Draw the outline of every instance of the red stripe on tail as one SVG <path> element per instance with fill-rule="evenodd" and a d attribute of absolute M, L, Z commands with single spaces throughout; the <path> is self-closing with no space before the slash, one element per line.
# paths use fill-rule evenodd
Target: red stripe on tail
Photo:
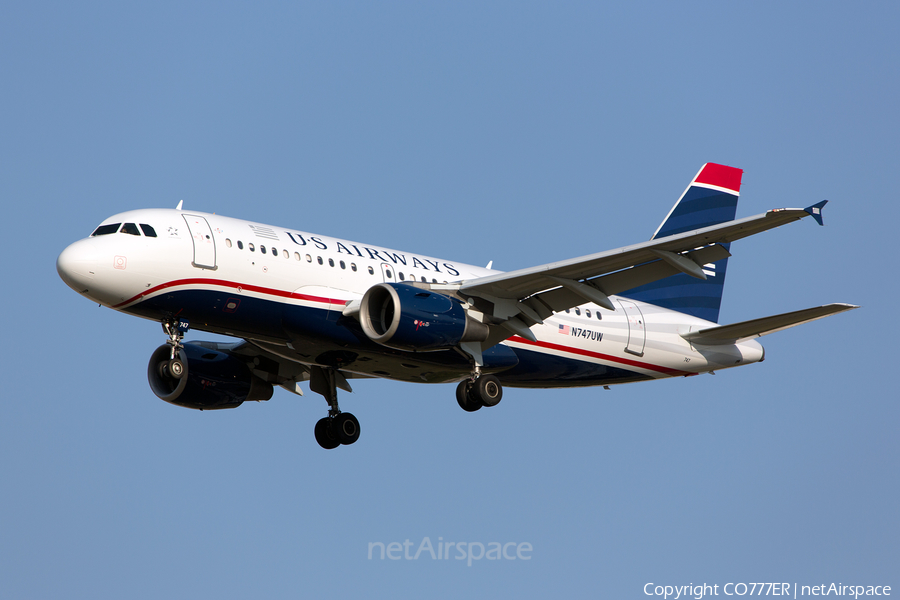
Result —
<path fill-rule="evenodd" d="M 739 194 L 743 170 L 740 169 L 714 163 L 707 163 L 695 179 L 695 183 L 714 185 L 734 192 Z"/>

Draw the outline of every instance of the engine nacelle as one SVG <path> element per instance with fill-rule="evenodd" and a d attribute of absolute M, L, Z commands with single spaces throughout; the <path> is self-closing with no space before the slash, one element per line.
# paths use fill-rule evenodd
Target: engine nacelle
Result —
<path fill-rule="evenodd" d="M 452 348 L 462 342 L 486 340 L 489 331 L 487 326 L 471 318 L 460 301 L 451 297 L 407 284 L 391 283 L 379 283 L 370 288 L 363 297 L 360 307 L 360 321 L 364 332 L 372 341 L 391 348 L 407 351 L 421 352 L 436 351 Z"/>
<path fill-rule="evenodd" d="M 148 378 L 152 391 L 162 400 L 183 407 L 204 410 L 235 408 L 246 400 L 267 400 L 272 397 L 273 387 L 251 373 L 246 364 L 228 354 L 186 342 L 178 352 L 177 363 L 173 369 L 170 359 L 171 346 L 163 345 L 156 349 L 152 355 L 148 367 Z"/>

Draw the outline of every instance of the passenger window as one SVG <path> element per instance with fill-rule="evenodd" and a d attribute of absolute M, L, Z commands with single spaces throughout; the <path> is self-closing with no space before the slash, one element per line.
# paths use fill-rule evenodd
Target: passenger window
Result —
<path fill-rule="evenodd" d="M 134 223 L 125 223 L 121 229 L 121 233 L 137 236 L 141 235 L 137 227 Z"/>
<path fill-rule="evenodd" d="M 276 248 L 272 247 L 271 249 L 271 253 L 272 255 L 277 257 L 278 256 L 278 252 Z"/>
<path fill-rule="evenodd" d="M 576 307 L 574 310 L 575 314 L 578 316 L 582 315 L 581 314 L 580 308 Z"/>
<path fill-rule="evenodd" d="M 334 260 L 331 258 L 329 258 L 328 261 L 330 267 L 334 267 L 335 265 Z"/>
<path fill-rule="evenodd" d="M 346 269 L 346 266 L 344 261 L 342 259 L 339 264 L 340 264 L 341 269 Z"/>
<path fill-rule="evenodd" d="M 386 269 L 385 272 L 386 277 L 390 279 L 390 278 L 394 278 L 390 269 Z"/>
<path fill-rule="evenodd" d="M 437 284 L 438 282 L 437 280 L 433 278 L 432 281 L 433 284 Z"/>
<path fill-rule="evenodd" d="M 324 262 L 321 256 L 318 256 L 317 259 L 317 261 L 319 265 L 323 265 L 324 263 Z"/>
<path fill-rule="evenodd" d="M 355 263 L 351 263 L 351 270 L 354 272 L 358 271 L 357 270 L 357 265 L 356 267 Z"/>
<path fill-rule="evenodd" d="M 373 267 L 369 266 L 368 269 L 368 273 L 371 275 L 375 274 L 374 273 L 374 271 Z"/>
<path fill-rule="evenodd" d="M 92 234 L 91 237 L 106 235 L 116 233 L 121 225 L 119 222 L 114 224 L 100 225 Z"/>
<path fill-rule="evenodd" d="M 311 255 L 307 254 L 306 257 L 306 261 L 310 263 L 312 262 L 312 259 Z"/>
<path fill-rule="evenodd" d="M 248 243 L 248 249 L 252 252 L 256 251 L 255 250 L 255 247 L 253 243 Z"/>
<path fill-rule="evenodd" d="M 570 309 L 565 309 L 565 311 L 568 315 L 570 313 Z"/>
<path fill-rule="evenodd" d="M 402 281 L 406 280 L 405 279 L 405 277 L 403 273 L 402 272 L 398 272 L 399 279 Z"/>
<path fill-rule="evenodd" d="M 230 248 L 232 247 L 232 243 L 231 240 L 226 238 L 225 242 L 226 246 L 226 247 Z"/>
<path fill-rule="evenodd" d="M 264 245 L 260 245 L 260 251 L 262 254 L 266 254 L 266 248 Z"/>
<path fill-rule="evenodd" d="M 287 250 L 283 250 L 283 258 L 288 259 L 289 259 L 289 253 Z M 298 255 L 297 254 L 299 260 L 299 253 Z"/>
<path fill-rule="evenodd" d="M 591 317 L 591 313 L 590 309 L 585 309 L 585 315 L 588 319 L 589 318 Z"/>
<path fill-rule="evenodd" d="M 242 241 L 239 240 L 237 243 L 237 245 L 239 249 L 243 249 L 243 245 Z"/>
<path fill-rule="evenodd" d="M 599 310 L 596 313 L 596 317 L 598 320 L 602 320 L 602 315 Z"/>
<path fill-rule="evenodd" d="M 158 237 L 153 227 L 147 224 L 140 224 L 140 227 L 146 237 Z"/>
<path fill-rule="evenodd" d="M 426 283 L 427 283 L 427 279 L 423 276 L 421 276 L 421 282 Z"/>
<path fill-rule="evenodd" d="M 295 260 L 299 261 L 301 260 L 301 256 L 299 253 L 295 252 L 294 254 Z"/>

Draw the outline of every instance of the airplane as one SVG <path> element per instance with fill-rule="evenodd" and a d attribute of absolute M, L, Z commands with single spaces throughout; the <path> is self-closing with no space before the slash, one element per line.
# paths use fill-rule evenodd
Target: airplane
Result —
<path fill-rule="evenodd" d="M 236 408 L 244 402 L 270 400 L 276 385 L 301 396 L 304 381 L 328 403 L 328 414 L 314 425 L 315 439 L 325 450 L 355 443 L 360 435 L 359 421 L 339 408 L 337 389 L 351 392 L 350 378 L 376 378 L 425 383 L 456 383 L 456 402 L 468 413 L 500 403 L 504 387 L 556 388 L 611 385 L 673 377 L 685 377 L 763 361 L 765 354 L 758 337 L 855 308 L 852 304 L 832 304 L 725 325 L 717 324 L 731 242 L 807 217 L 822 225 L 823 201 L 803 209 L 777 209 L 735 220 L 743 170 L 708 162 L 697 173 L 649 241 L 581 257 L 507 272 L 297 230 L 184 209 L 141 209 L 109 216 L 87 237 L 67 246 L 57 258 L 57 273 L 70 288 L 102 306 L 161 323 L 167 340 L 152 353 L 147 370 L 152 393 L 170 404 L 201 410 Z M 183 341 L 189 328 L 239 338 L 235 343 Z"/>

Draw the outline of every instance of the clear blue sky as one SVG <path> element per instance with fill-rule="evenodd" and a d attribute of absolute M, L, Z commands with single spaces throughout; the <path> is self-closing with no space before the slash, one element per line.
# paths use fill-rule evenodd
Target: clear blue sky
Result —
<path fill-rule="evenodd" d="M 528 3 L 27 3 L 7 3 L 0 13 L 0 187 L 5 279 L 0 420 L 0 593 L 4 598 L 399 597 L 643 598 L 643 584 L 786 582 L 900 586 L 900 439 L 893 345 L 898 338 L 896 254 L 900 15 L 895 3 Z M 766 362 L 709 376 L 582 390 L 507 390 L 499 408 L 466 415 L 455 403 L 453 387 L 362 380 L 341 402 L 362 421 L 358 444 L 327 453 L 316 446 L 311 429 L 327 408 L 321 396 L 277 392 L 272 401 L 204 414 L 169 405 L 154 397 L 146 382 L 146 360 L 164 338 L 159 325 L 99 308 L 67 288 L 54 272 L 57 253 L 115 212 L 141 207 L 186 207 L 510 270 L 647 240 L 702 163 L 709 160 L 745 169 L 739 217 L 829 199 L 824 229 L 807 220 L 734 244 L 720 320 L 731 322 L 832 302 L 858 303 L 864 308 L 765 338 Z M 423 540 L 530 543 L 530 561 L 367 560 L 367 544 Z"/>

